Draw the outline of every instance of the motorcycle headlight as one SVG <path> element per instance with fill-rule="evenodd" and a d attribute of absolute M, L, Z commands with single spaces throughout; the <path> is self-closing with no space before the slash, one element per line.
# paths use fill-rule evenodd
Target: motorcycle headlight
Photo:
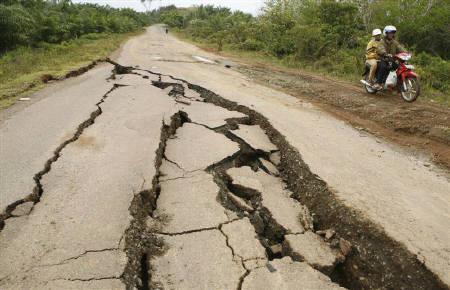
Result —
<path fill-rule="evenodd" d="M 405 68 L 412 70 L 416 69 L 415 68 L 414 65 L 408 65 L 410 64 L 404 66 L 407 67 Z"/>
<path fill-rule="evenodd" d="M 400 53 L 395 56 L 397 57 L 403 61 L 405 62 L 410 60 L 411 58 L 411 54 L 409 53 Z"/>

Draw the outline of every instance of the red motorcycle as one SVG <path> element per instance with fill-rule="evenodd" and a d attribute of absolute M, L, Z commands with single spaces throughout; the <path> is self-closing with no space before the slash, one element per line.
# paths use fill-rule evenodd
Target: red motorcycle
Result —
<path fill-rule="evenodd" d="M 391 90 L 389 91 L 397 90 L 406 102 L 413 102 L 420 96 L 420 87 L 419 76 L 413 71 L 415 66 L 407 64 L 413 55 L 405 51 L 394 56 L 389 62 L 390 72 L 384 85 L 382 90 Z M 364 75 L 363 73 L 364 79 L 360 81 L 364 86 L 367 92 L 371 94 L 375 94 L 379 91 L 370 84 L 368 79 L 370 67 L 366 65 Z"/>

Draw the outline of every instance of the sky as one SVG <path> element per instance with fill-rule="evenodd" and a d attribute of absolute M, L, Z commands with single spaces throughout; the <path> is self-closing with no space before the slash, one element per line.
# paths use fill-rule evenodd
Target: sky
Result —
<path fill-rule="evenodd" d="M 161 6 L 165 6 L 174 4 L 179 7 L 188 7 L 193 5 L 210 4 L 217 6 L 228 7 L 234 10 L 239 10 L 256 15 L 262 7 L 265 1 L 266 0 L 220 0 L 222 1 L 214 0 L 154 0 L 151 5 L 151 9 L 157 8 Z M 138 11 L 146 11 L 140 0 L 73 0 L 74 3 L 78 3 L 82 2 L 89 3 L 95 3 L 103 5 L 107 4 L 113 7 L 121 8 L 124 7 L 132 8 Z"/>

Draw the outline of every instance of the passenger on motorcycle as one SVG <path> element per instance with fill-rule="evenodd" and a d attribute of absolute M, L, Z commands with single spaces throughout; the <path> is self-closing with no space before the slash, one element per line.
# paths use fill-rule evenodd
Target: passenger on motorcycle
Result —
<path fill-rule="evenodd" d="M 372 38 L 368 44 L 366 50 L 366 64 L 369 65 L 370 69 L 368 80 L 371 85 L 374 83 L 375 79 L 375 74 L 377 70 L 377 62 L 379 59 L 379 54 L 381 45 L 381 39 L 382 33 L 380 29 L 374 29 L 372 33 Z"/>
<path fill-rule="evenodd" d="M 378 65 L 377 75 L 377 79 L 374 88 L 381 89 L 383 84 L 384 84 L 389 73 L 390 67 L 388 62 L 392 57 L 392 56 L 405 51 L 404 47 L 400 43 L 395 40 L 396 27 L 392 26 L 386 26 L 384 29 L 384 37 L 381 43 L 379 53 L 381 57 L 380 61 Z"/>

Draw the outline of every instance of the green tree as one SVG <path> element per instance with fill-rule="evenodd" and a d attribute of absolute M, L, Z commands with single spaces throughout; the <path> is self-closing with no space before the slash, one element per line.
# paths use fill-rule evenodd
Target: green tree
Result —
<path fill-rule="evenodd" d="M 19 5 L 15 4 L 16 5 L 6 6 L 0 3 L 0 31 L 2 31 L 2 36 L 0 39 L 0 51 L 13 47 L 19 44 L 28 44 L 30 39 L 35 31 L 36 30 L 35 25 L 36 24 L 34 20 L 29 14 L 25 8 Z"/>
<path fill-rule="evenodd" d="M 36 45 L 40 42 L 44 42 L 57 43 L 79 37 L 83 34 L 109 32 L 120 33 L 134 30 L 147 24 L 149 20 L 146 14 L 137 12 L 130 9 L 116 9 L 109 7 L 90 4 L 75 4 L 68 0 L 55 0 L 51 1 L 39 0 L 3 0 L 0 6 L 0 28 L 2 32 L 0 40 L 0 53 L 20 45 Z"/>

